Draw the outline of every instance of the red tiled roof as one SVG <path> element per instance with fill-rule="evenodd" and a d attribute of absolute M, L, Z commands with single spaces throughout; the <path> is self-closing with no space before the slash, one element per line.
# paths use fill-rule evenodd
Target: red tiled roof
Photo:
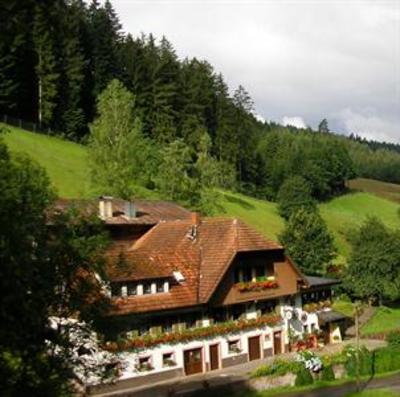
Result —
<path fill-rule="evenodd" d="M 120 269 L 113 263 L 117 258 L 115 246 L 110 252 L 108 270 L 111 281 L 133 280 L 164 277 L 168 276 L 172 277 L 173 271 L 180 271 L 186 280 L 181 283 L 172 283 L 169 293 L 162 294 L 130 297 L 120 299 L 118 305 L 118 313 L 139 312 L 196 305 L 207 302 L 216 288 L 237 253 L 248 251 L 282 249 L 280 245 L 264 238 L 261 234 L 252 229 L 240 220 L 223 218 L 204 218 L 198 226 L 194 227 L 191 221 L 183 220 L 160 222 L 129 248 L 124 247 L 124 266 Z M 190 239 L 191 234 L 196 236 Z"/>

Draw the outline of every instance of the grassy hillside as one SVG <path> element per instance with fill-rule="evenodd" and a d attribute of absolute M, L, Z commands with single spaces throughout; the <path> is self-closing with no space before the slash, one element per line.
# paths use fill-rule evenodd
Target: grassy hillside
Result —
<path fill-rule="evenodd" d="M 4 135 L 4 139 L 10 150 L 15 153 L 20 152 L 26 153 L 40 164 L 46 169 L 53 184 L 57 189 L 60 196 L 69 198 L 76 197 L 86 197 L 90 195 L 90 189 L 89 176 L 87 170 L 87 153 L 83 146 L 57 138 L 40 134 L 33 133 L 13 127 L 6 126 L 0 123 L 0 126 L 5 127 L 9 131 Z"/>
<path fill-rule="evenodd" d="M 45 167 L 53 183 L 61 197 L 92 197 L 96 194 L 90 187 L 89 177 L 87 171 L 87 155 L 83 146 L 56 138 L 27 132 L 13 127 L 9 127 L 10 132 L 5 135 L 4 139 L 12 152 L 26 152 Z M 391 227 L 400 226 L 400 221 L 397 215 L 400 205 L 394 202 L 370 193 L 362 192 L 354 192 L 320 205 L 321 214 L 326 221 L 335 238 L 339 253 L 345 257 L 349 254 L 349 248 L 344 236 L 345 232 L 350 228 L 361 223 L 368 215 L 374 215 L 380 218 L 383 222 Z M 220 213 L 231 216 L 238 217 L 252 225 L 266 236 L 275 240 L 283 227 L 283 220 L 279 217 L 275 204 L 264 200 L 259 200 L 237 193 L 223 192 Z M 376 181 L 369 181 L 368 183 L 364 182 L 363 186 L 374 186 L 374 191 L 386 192 L 388 184 L 393 189 L 397 186 Z M 154 193 L 141 188 L 138 192 L 138 196 L 156 198 Z"/>
<path fill-rule="evenodd" d="M 396 184 L 388 183 L 370 179 L 362 178 L 358 178 L 349 182 L 349 186 L 352 190 L 357 191 L 361 191 L 371 193 L 398 203 L 400 203 L 400 185 Z"/>

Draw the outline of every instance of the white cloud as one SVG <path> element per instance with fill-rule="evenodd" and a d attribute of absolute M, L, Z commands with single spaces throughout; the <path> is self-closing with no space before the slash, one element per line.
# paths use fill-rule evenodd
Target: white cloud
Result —
<path fill-rule="evenodd" d="M 384 121 L 379 130 L 392 137 L 392 123 L 400 124 L 400 0 L 376 1 L 364 0 L 350 1 L 328 0 L 319 1 L 237 0 L 111 0 L 120 17 L 125 30 L 135 35 L 153 32 L 159 39 L 163 34 L 171 41 L 180 57 L 196 57 L 208 60 L 225 78 L 232 89 L 241 84 L 248 90 L 254 100 L 257 113 L 268 119 L 279 120 L 288 115 L 301 114 L 308 124 L 314 127 L 324 118 L 328 118 L 332 129 L 338 127 L 332 119 L 343 109 L 375 108 L 375 116 Z"/>
<path fill-rule="evenodd" d="M 400 142 L 400 125 L 398 121 L 388 119 L 379 117 L 375 112 L 374 109 L 364 109 L 361 111 L 355 111 L 349 108 L 343 110 L 337 115 L 338 121 L 342 123 L 347 133 L 354 133 L 368 139 L 373 139 L 383 141 Z"/>
<path fill-rule="evenodd" d="M 302 117 L 296 116 L 291 117 L 285 116 L 282 119 L 282 124 L 286 126 L 293 126 L 299 128 L 307 128 L 307 126 Z"/>

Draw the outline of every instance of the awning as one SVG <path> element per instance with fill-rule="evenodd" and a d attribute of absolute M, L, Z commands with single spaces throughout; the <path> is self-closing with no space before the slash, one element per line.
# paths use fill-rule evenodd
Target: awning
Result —
<path fill-rule="evenodd" d="M 320 325 L 323 325 L 327 323 L 338 321 L 342 320 L 349 319 L 349 317 L 340 312 L 339 312 L 332 310 L 328 310 L 330 311 L 322 311 L 317 313 Z"/>

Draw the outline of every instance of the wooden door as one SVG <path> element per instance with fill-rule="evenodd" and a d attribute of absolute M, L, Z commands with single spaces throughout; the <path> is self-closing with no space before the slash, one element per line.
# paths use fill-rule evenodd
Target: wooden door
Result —
<path fill-rule="evenodd" d="M 281 354 L 282 352 L 282 335 L 281 331 L 276 331 L 278 332 L 274 332 L 273 336 L 274 346 L 274 354 Z"/>
<path fill-rule="evenodd" d="M 203 372 L 202 350 L 201 348 L 200 348 L 196 349 L 188 350 L 184 351 L 184 362 L 185 374 L 188 375 L 199 373 Z"/>
<path fill-rule="evenodd" d="M 219 369 L 219 345 L 217 344 L 210 346 L 210 370 L 214 370 Z"/>
<path fill-rule="evenodd" d="M 249 351 L 249 359 L 250 361 L 260 359 L 261 357 L 260 341 L 260 337 L 258 336 L 254 337 L 249 337 L 248 341 Z"/>

